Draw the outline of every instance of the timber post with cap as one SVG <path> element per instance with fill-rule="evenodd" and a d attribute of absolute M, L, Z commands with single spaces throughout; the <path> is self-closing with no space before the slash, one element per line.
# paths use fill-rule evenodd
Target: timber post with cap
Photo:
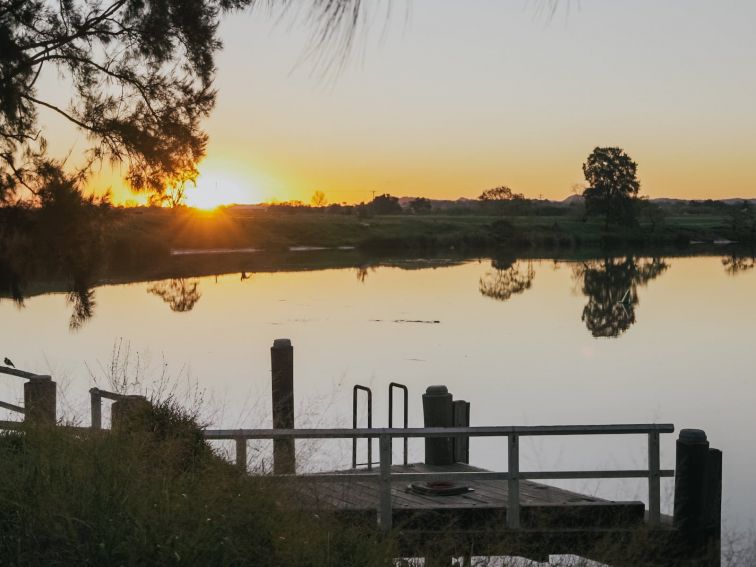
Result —
<path fill-rule="evenodd" d="M 289 338 L 275 339 L 271 351 L 272 407 L 273 429 L 294 429 L 294 402 L 293 379 L 293 347 Z M 275 474 L 294 474 L 296 469 L 295 446 L 294 439 L 274 439 L 273 468 Z"/>
<path fill-rule="evenodd" d="M 722 451 L 710 448 L 706 433 L 699 429 L 682 429 L 676 442 L 676 460 L 673 523 L 680 536 L 683 549 L 687 550 L 687 554 L 707 557 L 710 565 L 718 565 L 721 552 L 721 501 L 722 479 Z"/>
<path fill-rule="evenodd" d="M 55 425 L 57 418 L 56 414 L 57 394 L 57 386 L 50 376 L 39 376 L 29 377 L 27 382 L 24 385 L 24 397 L 25 419 L 28 423 L 36 425 Z"/>

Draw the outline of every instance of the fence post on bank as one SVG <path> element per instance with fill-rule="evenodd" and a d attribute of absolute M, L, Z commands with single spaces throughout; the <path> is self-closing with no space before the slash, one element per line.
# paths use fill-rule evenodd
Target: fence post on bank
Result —
<path fill-rule="evenodd" d="M 290 339 L 275 339 L 271 351 L 272 400 L 273 429 L 294 429 L 293 355 L 293 348 Z M 275 474 L 294 474 L 296 469 L 295 448 L 295 439 L 274 439 L 273 458 L 273 469 Z"/>
<path fill-rule="evenodd" d="M 102 397 L 99 388 L 93 387 L 90 391 L 91 419 L 91 428 L 97 430 L 102 429 Z"/>
<path fill-rule="evenodd" d="M 115 432 L 120 431 L 124 432 L 142 429 L 148 425 L 147 418 L 148 413 L 152 406 L 145 396 L 137 395 L 125 395 L 114 401 L 111 407 L 111 430 Z"/>
<path fill-rule="evenodd" d="M 50 376 L 35 376 L 28 379 L 24 386 L 24 397 L 25 421 L 37 425 L 54 425 L 56 422 L 56 405 L 57 399 L 56 384 Z"/>

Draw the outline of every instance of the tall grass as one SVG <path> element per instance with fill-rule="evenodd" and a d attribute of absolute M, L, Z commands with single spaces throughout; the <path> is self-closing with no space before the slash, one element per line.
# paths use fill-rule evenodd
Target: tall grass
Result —
<path fill-rule="evenodd" d="M 4 565 L 350 565 L 389 565 L 392 542 L 378 539 L 371 527 L 345 526 L 331 516 L 301 505 L 264 477 L 247 476 L 221 458 L 206 444 L 195 418 L 170 400 L 155 404 L 127 431 L 97 433 L 80 429 L 62 428 L 27 429 L 0 434 L 0 562 Z"/>

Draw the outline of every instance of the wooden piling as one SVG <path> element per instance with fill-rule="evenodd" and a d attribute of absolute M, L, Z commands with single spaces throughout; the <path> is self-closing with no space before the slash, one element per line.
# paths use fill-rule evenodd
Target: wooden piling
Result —
<path fill-rule="evenodd" d="M 55 425 L 56 421 L 56 406 L 57 400 L 56 383 L 52 380 L 50 376 L 36 376 L 28 379 L 24 386 L 24 397 L 25 421 L 34 425 Z"/>
<path fill-rule="evenodd" d="M 422 397 L 425 427 L 451 427 L 453 422 L 453 409 L 452 396 L 448 391 L 447 387 L 442 385 L 434 385 L 428 387 Z M 431 465 L 449 465 L 454 462 L 453 445 L 453 438 L 425 438 L 425 463 Z"/>
<path fill-rule="evenodd" d="M 470 427 L 470 403 L 463 400 L 453 400 L 453 427 Z M 459 435 L 454 437 L 454 462 L 469 464 L 469 436 L 463 435 Z"/>
<path fill-rule="evenodd" d="M 706 478 L 706 466 L 708 458 L 709 445 L 705 432 L 697 429 L 681 429 L 676 445 L 676 459 L 674 509 L 674 526 L 688 539 L 697 540 L 702 524 L 704 501 L 704 490 Z"/>
<path fill-rule="evenodd" d="M 721 503 L 722 457 L 721 451 L 710 448 L 705 432 L 697 429 L 682 429 L 677 440 L 676 458 L 674 512 L 674 525 L 678 530 L 683 548 L 682 552 L 690 557 L 704 558 L 708 565 L 717 565 L 719 561 L 721 541 Z"/>
<path fill-rule="evenodd" d="M 293 367 L 293 348 L 290 339 L 275 339 L 271 348 L 272 392 L 272 413 L 274 429 L 293 429 L 295 425 L 294 412 Z M 294 439 L 274 439 L 273 468 L 275 474 L 294 474 L 296 469 L 295 446 Z"/>

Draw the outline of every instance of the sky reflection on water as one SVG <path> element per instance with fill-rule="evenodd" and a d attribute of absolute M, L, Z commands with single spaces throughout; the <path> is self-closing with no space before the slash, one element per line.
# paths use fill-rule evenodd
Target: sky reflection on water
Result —
<path fill-rule="evenodd" d="M 410 388 L 410 425 L 422 425 L 420 393 L 430 384 L 445 383 L 456 397 L 470 401 L 473 425 L 664 422 L 705 429 L 713 445 L 724 451 L 724 506 L 726 522 L 745 527 L 756 521 L 756 495 L 750 473 L 756 466 L 752 432 L 756 430 L 753 344 L 756 328 L 756 275 L 753 259 L 735 257 L 639 258 L 621 256 L 583 261 L 522 260 L 508 259 L 471 261 L 423 269 L 378 266 L 298 272 L 250 273 L 98 287 L 92 297 L 95 315 L 70 332 L 71 307 L 69 294 L 50 294 L 26 298 L 22 309 L 9 300 L 0 300 L 0 356 L 10 356 L 19 367 L 55 376 L 61 384 L 61 408 L 69 415 L 87 416 L 87 391 L 95 379 L 105 388 L 115 343 L 127 344 L 145 386 L 166 374 L 184 394 L 196 387 L 205 392 L 204 415 L 214 427 L 269 426 L 269 348 L 274 338 L 290 337 L 294 345 L 298 426 L 351 426 L 351 386 L 357 382 L 374 388 L 374 424 L 385 426 L 388 382 L 403 382 Z M 522 469 L 638 468 L 646 465 L 645 439 L 567 439 L 532 439 L 522 444 Z M 610 497 L 647 498 L 642 481 L 573 481 L 562 485 Z M 474 440 L 470 451 L 474 465 L 505 469 L 505 444 L 492 440 Z M 302 445 L 312 467 L 349 463 L 349 446 Z M 0 384 L 0 399 L 14 403 L 21 397 L 20 383 L 4 377 Z M 662 439 L 662 467 L 674 467 L 674 434 Z M 411 455 L 419 459 L 423 445 L 412 442 Z M 669 507 L 671 481 L 663 481 Z"/>

